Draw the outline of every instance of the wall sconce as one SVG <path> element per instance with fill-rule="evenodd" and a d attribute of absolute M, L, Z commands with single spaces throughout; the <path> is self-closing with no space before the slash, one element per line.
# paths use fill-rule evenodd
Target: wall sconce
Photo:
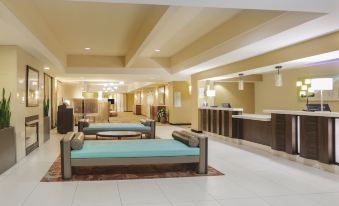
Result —
<path fill-rule="evenodd" d="M 278 87 L 282 87 L 283 85 L 283 81 L 282 74 L 280 72 L 280 68 L 281 70 L 282 66 L 278 66 L 274 67 L 277 69 L 277 74 L 275 76 L 275 86 Z"/>
<path fill-rule="evenodd" d="M 238 85 L 238 89 L 240 90 L 244 90 L 244 82 L 242 78 L 243 76 L 243 74 L 239 74 L 239 78 L 240 78 Z"/>
<path fill-rule="evenodd" d="M 193 93 L 192 92 L 192 86 L 190 85 L 188 86 L 189 94 Z"/>

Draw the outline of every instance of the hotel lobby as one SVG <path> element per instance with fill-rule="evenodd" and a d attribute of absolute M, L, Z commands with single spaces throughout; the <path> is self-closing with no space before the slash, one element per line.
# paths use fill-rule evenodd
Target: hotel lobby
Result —
<path fill-rule="evenodd" d="M 339 0 L 239 0 L 235 1 L 201 0 L 190 1 L 136 0 L 0 0 L 0 205 L 9 206 L 189 206 L 282 206 L 286 205 L 337 206 L 339 202 Z"/>

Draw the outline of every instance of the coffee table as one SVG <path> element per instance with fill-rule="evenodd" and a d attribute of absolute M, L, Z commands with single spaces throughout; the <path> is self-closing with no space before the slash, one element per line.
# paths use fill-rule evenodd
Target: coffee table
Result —
<path fill-rule="evenodd" d="M 117 139 L 121 140 L 121 138 L 130 137 L 140 137 L 142 140 L 142 134 L 141 132 L 129 131 L 106 131 L 104 132 L 100 132 L 96 133 L 96 139 L 98 139 L 98 137 L 104 137 L 119 138 Z"/>

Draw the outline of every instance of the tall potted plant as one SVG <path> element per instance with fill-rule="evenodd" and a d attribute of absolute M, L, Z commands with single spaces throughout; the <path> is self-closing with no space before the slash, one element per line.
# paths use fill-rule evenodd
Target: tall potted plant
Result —
<path fill-rule="evenodd" d="M 48 98 L 44 98 L 43 107 L 44 123 L 44 142 L 48 141 L 50 138 L 50 129 L 51 127 L 50 128 L 51 123 L 50 123 L 51 121 L 49 115 L 49 110 L 50 102 Z"/>
<path fill-rule="evenodd" d="M 162 123 L 166 123 L 167 121 L 167 113 L 165 108 L 163 108 L 159 110 L 157 114 L 158 118 L 158 122 L 159 121 Z"/>
<path fill-rule="evenodd" d="M 11 95 L 10 93 L 7 99 L 6 96 L 6 92 L 4 88 L 2 91 L 2 97 L 0 100 L 0 174 L 7 170 L 9 168 L 16 163 L 16 143 L 15 139 L 16 139 L 14 127 L 10 127 L 11 114 L 10 107 L 11 99 Z"/>

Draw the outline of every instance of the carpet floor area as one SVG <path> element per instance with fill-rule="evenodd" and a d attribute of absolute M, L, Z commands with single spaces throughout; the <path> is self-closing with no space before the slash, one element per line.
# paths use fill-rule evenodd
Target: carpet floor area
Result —
<path fill-rule="evenodd" d="M 61 161 L 60 156 L 53 164 L 45 175 L 41 180 L 41 182 L 52 182 L 75 181 L 87 181 L 110 180 L 116 180 L 139 179 L 166 178 L 183 177 L 208 176 L 218 176 L 225 175 L 212 167 L 208 166 L 208 174 L 198 174 L 196 171 L 196 164 L 177 164 L 155 165 L 124 166 L 94 167 L 73 167 L 73 175 L 70 180 L 66 180 L 62 179 L 61 170 Z"/>

